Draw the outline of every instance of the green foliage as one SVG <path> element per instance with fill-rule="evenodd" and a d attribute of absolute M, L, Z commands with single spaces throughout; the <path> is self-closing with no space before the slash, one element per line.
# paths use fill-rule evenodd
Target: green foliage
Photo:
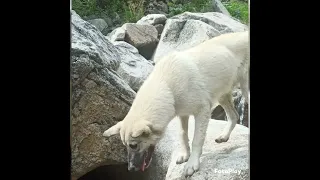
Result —
<path fill-rule="evenodd" d="M 228 0 L 230 1 L 226 1 L 222 2 L 231 15 L 232 16 L 240 20 L 242 23 L 247 24 L 248 24 L 249 17 L 248 10 L 249 12 L 248 6 L 248 2 L 241 1 L 237 0 Z"/>
<path fill-rule="evenodd" d="M 171 2 L 168 2 L 169 12 L 170 12 L 169 15 L 170 17 L 175 15 L 180 14 L 187 11 L 190 12 L 209 12 L 213 10 L 212 8 L 213 8 L 212 0 L 190 0 L 192 1 L 182 4 L 184 5 Z"/>
<path fill-rule="evenodd" d="M 97 0 L 72 0 L 72 9 L 76 11 L 81 17 L 93 15 L 99 15 L 102 13 L 108 14 L 107 15 L 112 18 L 115 14 L 116 13 L 121 17 L 124 22 L 135 22 L 141 18 L 144 14 L 144 1 L 146 0 L 102 0 L 98 1 L 100 4 L 97 3 Z"/>
<path fill-rule="evenodd" d="M 187 11 L 190 12 L 208 12 L 212 11 L 213 3 L 212 5 L 212 0 L 190 0 L 192 1 L 186 3 L 182 5 L 177 3 L 169 2 L 168 1 L 169 11 L 170 12 L 169 16 L 173 16 Z M 231 15 L 232 16 L 240 20 L 243 24 L 248 24 L 248 18 L 249 20 L 248 11 L 249 11 L 248 6 L 248 2 L 245 2 L 245 0 L 239 1 L 241 0 L 222 0 L 223 5 L 224 5 Z"/>
<path fill-rule="evenodd" d="M 96 0 L 72 0 L 72 9 L 76 11 L 81 17 L 90 15 L 94 15 L 99 13 L 103 10 L 99 8 L 96 3 Z"/>
<path fill-rule="evenodd" d="M 144 16 L 145 8 L 145 0 L 72 0 L 72 9 L 76 11 L 81 17 L 93 15 L 97 15 L 98 16 L 102 13 L 107 15 L 111 18 L 114 18 L 115 12 L 119 15 L 123 22 L 135 22 Z M 180 4 L 176 1 L 170 1 L 167 3 L 169 8 L 169 17 L 188 11 L 189 12 L 209 12 L 213 10 L 212 0 L 189 0 L 189 2 L 185 1 L 186 3 Z M 248 2 L 237 0 L 222 0 L 222 2 L 232 16 L 240 20 L 243 24 L 248 24 Z"/>
<path fill-rule="evenodd" d="M 144 16 L 144 4 L 145 0 L 128 0 L 127 5 L 124 6 L 124 21 L 127 22 L 136 22 Z"/>

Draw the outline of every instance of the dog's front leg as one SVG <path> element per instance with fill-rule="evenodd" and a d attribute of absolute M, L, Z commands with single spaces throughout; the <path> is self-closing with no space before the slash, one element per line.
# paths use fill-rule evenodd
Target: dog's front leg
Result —
<path fill-rule="evenodd" d="M 192 151 L 188 161 L 187 162 L 185 166 L 184 173 L 185 177 L 190 176 L 194 173 L 199 170 L 200 164 L 200 157 L 202 153 L 202 149 L 204 142 L 209 121 L 210 117 L 210 110 L 209 106 L 207 107 L 203 107 L 199 113 L 195 115 L 195 126 L 194 135 L 192 143 Z"/>
<path fill-rule="evenodd" d="M 179 151 L 178 158 L 177 156 L 176 164 L 180 164 L 185 162 L 189 159 L 190 153 L 189 141 L 188 136 L 188 128 L 189 116 L 180 116 L 180 126 L 181 124 L 180 135 L 181 149 Z"/>

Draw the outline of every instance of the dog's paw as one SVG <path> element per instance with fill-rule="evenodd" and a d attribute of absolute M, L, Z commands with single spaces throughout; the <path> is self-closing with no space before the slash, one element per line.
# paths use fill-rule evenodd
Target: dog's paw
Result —
<path fill-rule="evenodd" d="M 177 157 L 176 164 L 180 164 L 188 161 L 188 160 L 190 156 L 190 152 L 188 151 L 183 151 L 179 152 L 179 153 Z"/>
<path fill-rule="evenodd" d="M 190 158 L 186 164 L 184 168 L 184 176 L 186 177 L 191 176 L 196 172 L 198 171 L 200 166 L 200 162 L 199 158 Z"/>
<path fill-rule="evenodd" d="M 215 142 L 218 143 L 226 142 L 230 139 L 228 138 L 230 137 L 221 135 L 219 137 L 215 139 Z"/>

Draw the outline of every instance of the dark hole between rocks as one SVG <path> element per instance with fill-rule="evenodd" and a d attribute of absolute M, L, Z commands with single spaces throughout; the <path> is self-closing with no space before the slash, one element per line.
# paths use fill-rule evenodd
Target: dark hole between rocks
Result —
<path fill-rule="evenodd" d="M 89 172 L 78 179 L 79 180 L 141 180 L 146 179 L 147 174 L 148 174 L 147 170 L 144 172 L 138 171 L 140 172 L 129 172 L 127 168 L 127 164 L 124 164 L 120 165 L 112 165 L 102 166 L 95 169 Z"/>

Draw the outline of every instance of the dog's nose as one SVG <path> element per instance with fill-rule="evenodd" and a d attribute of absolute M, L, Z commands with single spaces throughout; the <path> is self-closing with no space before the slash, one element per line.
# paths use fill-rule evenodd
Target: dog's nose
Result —
<path fill-rule="evenodd" d="M 134 171 L 134 167 L 129 166 L 128 169 L 130 172 Z"/>
<path fill-rule="evenodd" d="M 129 163 L 128 168 L 128 170 L 132 172 L 133 171 L 137 171 L 138 167 L 137 169 L 132 163 Z"/>

